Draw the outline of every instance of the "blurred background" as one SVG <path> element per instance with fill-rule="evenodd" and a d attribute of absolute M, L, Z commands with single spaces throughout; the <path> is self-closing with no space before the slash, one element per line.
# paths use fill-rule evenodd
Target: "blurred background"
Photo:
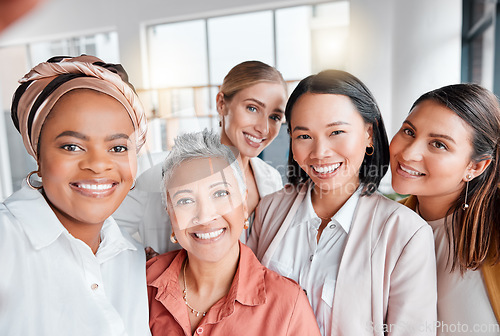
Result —
<path fill-rule="evenodd" d="M 325 69 L 334 68 L 349 71 L 366 83 L 378 100 L 390 138 L 398 129 L 414 100 L 424 92 L 448 84 L 463 82 L 476 82 L 500 95 L 500 7 L 495 0 L 341 0 L 335 1 L 277 0 L 185 0 L 181 1 L 163 0 L 48 0 L 36 1 L 23 0 L 33 9 L 16 22 L 2 25 L 5 12 L 0 5 L 0 29 L 0 35 L 0 201 L 20 187 L 21 180 L 31 171 L 36 169 L 36 162 L 27 155 L 21 140 L 10 119 L 10 103 L 19 79 L 33 66 L 55 55 L 77 56 L 84 53 L 94 55 L 110 63 L 122 63 L 139 94 L 148 114 L 149 124 L 148 140 L 140 154 L 139 168 L 141 172 L 163 159 L 173 144 L 173 140 L 179 133 L 219 127 L 214 99 L 224 76 L 235 65 L 246 60 L 259 60 L 277 67 L 281 71 L 291 91 L 301 78 Z M 279 169 L 284 174 L 288 150 L 288 138 L 284 124 L 279 136 L 262 154 L 262 158 Z M 389 175 L 381 185 L 382 192 L 391 193 Z M 13 7 L 17 0 L 2 0 Z"/>

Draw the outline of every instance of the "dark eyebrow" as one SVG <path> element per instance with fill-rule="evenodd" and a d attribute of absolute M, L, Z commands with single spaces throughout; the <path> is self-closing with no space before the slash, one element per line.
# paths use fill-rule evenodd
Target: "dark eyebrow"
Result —
<path fill-rule="evenodd" d="M 87 141 L 89 138 L 85 135 L 81 133 L 73 131 L 65 131 L 61 133 L 56 137 L 56 139 L 61 137 L 68 136 L 78 138 Z"/>
<path fill-rule="evenodd" d="M 456 143 L 453 138 L 448 135 L 445 134 L 431 133 L 428 135 L 431 137 L 437 138 L 441 138 L 446 139 L 454 143 Z M 417 129 L 410 121 L 406 120 L 402 123 L 404 124 L 405 123 L 409 125 L 415 130 L 417 130 Z"/>
<path fill-rule="evenodd" d="M 118 139 L 124 139 L 128 141 L 130 141 L 130 139 L 128 135 L 123 133 L 118 133 L 113 135 L 112 135 L 106 138 L 105 140 L 108 141 L 112 141 Z"/>
<path fill-rule="evenodd" d="M 336 121 L 338 122 L 333 122 L 326 125 L 326 128 L 333 127 L 331 126 L 346 125 L 350 125 L 349 123 L 342 121 Z M 302 130 L 306 131 L 310 130 L 306 127 L 302 126 L 297 126 L 293 129 L 292 133 L 293 132 L 297 130 Z"/>
<path fill-rule="evenodd" d="M 57 136 L 56 139 L 61 137 L 68 136 L 77 138 L 86 141 L 90 140 L 89 139 L 89 137 L 81 133 L 73 131 L 64 131 Z M 128 135 L 123 133 L 119 133 L 107 137 L 104 141 L 112 141 L 118 139 L 125 139 L 130 142 L 130 139 Z"/>
<path fill-rule="evenodd" d="M 432 137 L 439 138 L 443 138 L 448 140 L 454 143 L 455 143 L 454 139 L 451 137 L 447 135 L 443 134 L 430 133 L 429 136 Z"/>
<path fill-rule="evenodd" d="M 251 101 L 255 103 L 263 108 L 267 107 L 266 106 L 265 103 L 262 102 L 254 98 L 248 98 L 243 101 Z M 282 109 L 278 108 L 273 111 L 276 112 L 284 114 L 284 111 Z"/>

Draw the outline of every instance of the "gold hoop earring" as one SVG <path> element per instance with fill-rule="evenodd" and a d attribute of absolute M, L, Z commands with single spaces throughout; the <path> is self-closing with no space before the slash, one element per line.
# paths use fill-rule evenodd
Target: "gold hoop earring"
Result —
<path fill-rule="evenodd" d="M 248 219 L 247 218 L 244 222 L 244 227 L 243 227 L 245 230 L 249 228 L 249 224 L 250 224 Z"/>
<path fill-rule="evenodd" d="M 370 144 L 370 146 L 366 147 L 365 154 L 368 156 L 372 156 L 374 153 L 374 148 L 373 144 Z M 371 148 L 371 150 L 367 150 L 369 149 Z"/>
<path fill-rule="evenodd" d="M 136 185 L 136 179 L 134 179 L 133 182 L 133 184 L 131 188 L 129 189 L 131 190 L 135 189 Z"/>
<path fill-rule="evenodd" d="M 31 183 L 30 179 L 33 174 L 37 174 L 40 172 L 37 170 L 29 173 L 26 178 L 26 182 L 29 187 L 34 190 L 39 190 L 43 188 L 43 187 L 42 183 L 40 186 L 35 186 Z"/>
<path fill-rule="evenodd" d="M 170 238 L 171 242 L 175 244 L 179 242 L 178 241 L 175 236 L 174 232 L 172 232 Z"/>
<path fill-rule="evenodd" d="M 469 206 L 467 202 L 468 194 L 468 190 L 469 182 L 472 178 L 472 175 L 468 174 L 466 177 L 467 180 L 466 183 L 465 195 L 464 202 L 462 205 L 462 209 L 465 211 Z"/>

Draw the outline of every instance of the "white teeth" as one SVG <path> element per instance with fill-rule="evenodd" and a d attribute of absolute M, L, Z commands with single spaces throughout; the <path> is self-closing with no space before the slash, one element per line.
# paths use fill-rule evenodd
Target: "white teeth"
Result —
<path fill-rule="evenodd" d="M 104 190 L 111 189 L 113 185 L 111 184 L 78 184 L 77 186 L 82 189 L 86 189 L 94 191 L 102 191 Z"/>
<path fill-rule="evenodd" d="M 215 231 L 206 233 L 194 233 L 195 236 L 200 239 L 212 239 L 217 237 L 223 233 L 224 229 L 220 229 Z"/>
<path fill-rule="evenodd" d="M 245 137 L 249 139 L 251 141 L 256 143 L 260 143 L 265 139 L 263 138 L 259 139 L 252 136 L 248 134 L 245 134 Z"/>
<path fill-rule="evenodd" d="M 324 174 L 330 173 L 336 170 L 341 164 L 339 163 L 336 164 L 328 166 L 312 166 L 312 167 L 317 173 Z"/>
<path fill-rule="evenodd" d="M 415 176 L 421 176 L 425 174 L 419 172 L 407 169 L 400 165 L 400 169 L 409 174 Z"/>

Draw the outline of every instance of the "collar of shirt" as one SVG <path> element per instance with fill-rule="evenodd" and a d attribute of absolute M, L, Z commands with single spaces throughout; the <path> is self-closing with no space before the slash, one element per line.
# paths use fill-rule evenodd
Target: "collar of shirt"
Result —
<path fill-rule="evenodd" d="M 361 187 L 357 189 L 331 219 L 340 225 L 347 234 L 349 233 L 352 222 L 357 206 L 361 191 Z M 311 195 L 314 184 L 311 181 L 304 199 L 300 205 L 297 211 L 295 218 L 301 220 L 294 220 L 291 226 L 295 226 L 304 224 L 310 221 L 319 227 L 321 221 L 313 208 Z"/>
<path fill-rule="evenodd" d="M 20 190 L 16 192 L 4 202 L 7 209 L 22 223 L 23 229 L 34 248 L 39 250 L 48 246 L 55 242 L 62 234 L 74 239 L 66 229 L 60 222 L 55 214 L 50 207 L 41 193 L 24 185 Z M 104 262 L 126 249 L 137 250 L 135 246 L 123 236 L 115 221 L 111 217 L 106 219 L 101 230 L 102 241 L 96 256 L 100 264 Z"/>
<path fill-rule="evenodd" d="M 256 306 L 266 303 L 265 270 L 249 248 L 240 242 L 238 242 L 240 247 L 240 256 L 237 270 L 229 291 L 227 295 L 212 306 L 208 312 L 203 323 L 210 324 L 214 324 L 219 322 L 233 313 L 235 308 L 235 301 L 247 306 Z M 185 324 L 186 313 L 185 304 L 182 297 L 182 290 L 178 280 L 182 265 L 188 254 L 184 249 L 179 251 L 173 259 L 169 258 L 168 254 L 157 257 L 153 263 L 149 263 L 147 270 L 148 286 L 156 287 L 158 291 L 156 295 L 155 299 L 161 302 L 166 309 L 182 324 Z M 182 305 L 182 309 L 179 309 L 179 305 Z"/>

